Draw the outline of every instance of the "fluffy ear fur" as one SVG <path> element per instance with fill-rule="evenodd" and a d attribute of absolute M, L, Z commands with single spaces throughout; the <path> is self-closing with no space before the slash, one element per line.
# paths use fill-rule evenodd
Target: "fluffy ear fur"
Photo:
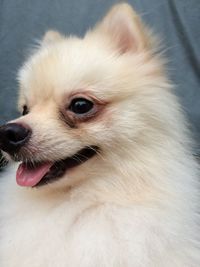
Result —
<path fill-rule="evenodd" d="M 63 39 L 64 39 L 64 36 L 58 32 L 53 30 L 50 30 L 46 32 L 42 40 L 42 45 L 48 45 L 54 43 Z"/>
<path fill-rule="evenodd" d="M 116 47 L 122 54 L 128 52 L 142 50 L 148 48 L 149 44 L 149 39 L 145 32 L 144 26 L 142 24 L 139 17 L 130 5 L 125 3 L 121 3 L 123 4 L 118 4 L 113 7 L 108 13 L 102 21 L 98 24 L 94 30 L 97 34 L 98 32 L 101 34 L 103 33 L 107 35 L 116 46 Z"/>

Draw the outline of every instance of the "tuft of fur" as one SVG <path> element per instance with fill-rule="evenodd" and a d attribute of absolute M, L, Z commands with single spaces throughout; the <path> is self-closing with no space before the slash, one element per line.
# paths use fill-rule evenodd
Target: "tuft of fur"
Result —
<path fill-rule="evenodd" d="M 21 157 L 32 161 L 58 160 L 72 155 L 85 146 L 98 145 L 101 149 L 96 156 L 68 172 L 59 181 L 37 188 L 22 188 L 16 185 L 15 178 L 16 164 L 10 167 L 1 179 L 0 210 L 1 233 L 0 250 L 1 267 L 95 267 L 200 267 L 199 204 L 199 170 L 191 152 L 191 140 L 182 110 L 173 92 L 173 87 L 166 77 L 162 59 L 155 52 L 154 38 L 143 24 L 134 10 L 127 3 L 114 6 L 101 22 L 81 39 L 74 37 L 65 37 L 53 30 L 47 33 L 38 48 L 22 67 L 19 73 L 20 92 L 19 97 L 19 108 L 28 105 L 30 113 L 13 121 L 28 124 L 33 133 L 28 145 L 24 148 Z M 70 128 L 60 116 L 73 94 L 90 94 L 101 102 L 106 104 L 99 116 L 87 122 L 81 122 L 74 128 Z"/>

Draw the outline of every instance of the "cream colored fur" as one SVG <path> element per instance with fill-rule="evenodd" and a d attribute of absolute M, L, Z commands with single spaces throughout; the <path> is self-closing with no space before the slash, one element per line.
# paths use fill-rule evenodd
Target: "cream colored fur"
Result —
<path fill-rule="evenodd" d="M 56 182 L 39 188 L 22 188 L 17 185 L 15 179 L 16 165 L 11 166 L 0 180 L 0 224 L 0 267 L 161 267 L 200 267 L 199 198 L 198 168 L 193 158 L 190 149 L 190 135 L 187 131 L 181 109 L 175 97 L 171 92 L 172 88 L 164 73 L 163 62 L 154 52 L 154 40 L 130 6 L 125 3 L 113 7 L 104 19 L 82 39 L 74 37 L 65 37 L 53 31 L 47 33 L 37 50 L 30 57 L 19 72 L 20 89 L 19 106 L 28 105 L 31 113 L 19 118 L 14 122 L 24 122 L 32 128 L 33 134 L 27 148 L 27 156 L 32 160 L 50 160 L 55 161 L 72 155 L 84 146 L 97 144 L 101 149 L 98 155 L 66 173 L 64 177 Z M 59 118 L 59 110 L 64 108 L 71 94 L 86 91 L 98 99 L 108 103 L 101 115 L 92 121 L 81 123 L 76 129 L 71 129 Z"/>

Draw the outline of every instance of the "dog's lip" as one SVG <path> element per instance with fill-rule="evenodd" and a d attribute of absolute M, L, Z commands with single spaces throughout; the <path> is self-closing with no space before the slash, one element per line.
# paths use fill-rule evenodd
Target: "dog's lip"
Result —
<path fill-rule="evenodd" d="M 17 172 L 18 173 L 20 173 L 20 169 L 24 168 L 30 175 L 32 172 L 37 174 L 38 172 L 41 177 L 37 177 L 35 181 L 31 183 L 31 181 L 26 181 L 19 185 L 26 186 L 37 187 L 50 183 L 51 183 L 59 179 L 69 170 L 73 168 L 82 164 L 97 154 L 99 150 L 99 146 L 87 146 L 80 150 L 72 156 L 58 161 L 52 162 L 36 162 L 32 163 L 28 161 L 28 162 L 20 164 L 19 168 Z M 18 184 L 19 184 L 20 178 L 18 178 Z M 31 177 L 28 178 L 31 180 Z"/>

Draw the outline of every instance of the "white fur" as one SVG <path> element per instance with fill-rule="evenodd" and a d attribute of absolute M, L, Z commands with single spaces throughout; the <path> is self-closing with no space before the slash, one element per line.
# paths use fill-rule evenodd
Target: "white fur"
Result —
<path fill-rule="evenodd" d="M 171 92 L 171 86 L 165 77 L 162 62 L 159 57 L 153 54 L 152 41 L 136 14 L 128 5 L 122 4 L 114 7 L 100 24 L 94 30 L 87 33 L 83 40 L 76 38 L 66 38 L 54 32 L 47 34 L 38 50 L 30 58 L 20 71 L 20 93 L 19 106 L 29 103 L 30 114 L 15 120 L 27 124 L 34 130 L 27 149 L 32 160 L 55 160 L 72 155 L 83 146 L 97 144 L 101 149 L 100 154 L 67 173 L 63 178 L 51 184 L 38 188 L 22 188 L 16 185 L 15 179 L 16 165 L 11 166 L 0 180 L 1 185 L 0 200 L 1 205 L 0 212 L 1 231 L 0 254 L 1 267 L 159 267 L 200 267 L 199 202 L 199 170 L 190 150 L 190 139 L 180 107 L 175 97 Z M 88 91 L 100 100 L 109 102 L 104 114 L 95 121 L 81 124 L 77 129 L 69 129 L 59 120 L 57 112 L 69 95 L 77 91 Z"/>

